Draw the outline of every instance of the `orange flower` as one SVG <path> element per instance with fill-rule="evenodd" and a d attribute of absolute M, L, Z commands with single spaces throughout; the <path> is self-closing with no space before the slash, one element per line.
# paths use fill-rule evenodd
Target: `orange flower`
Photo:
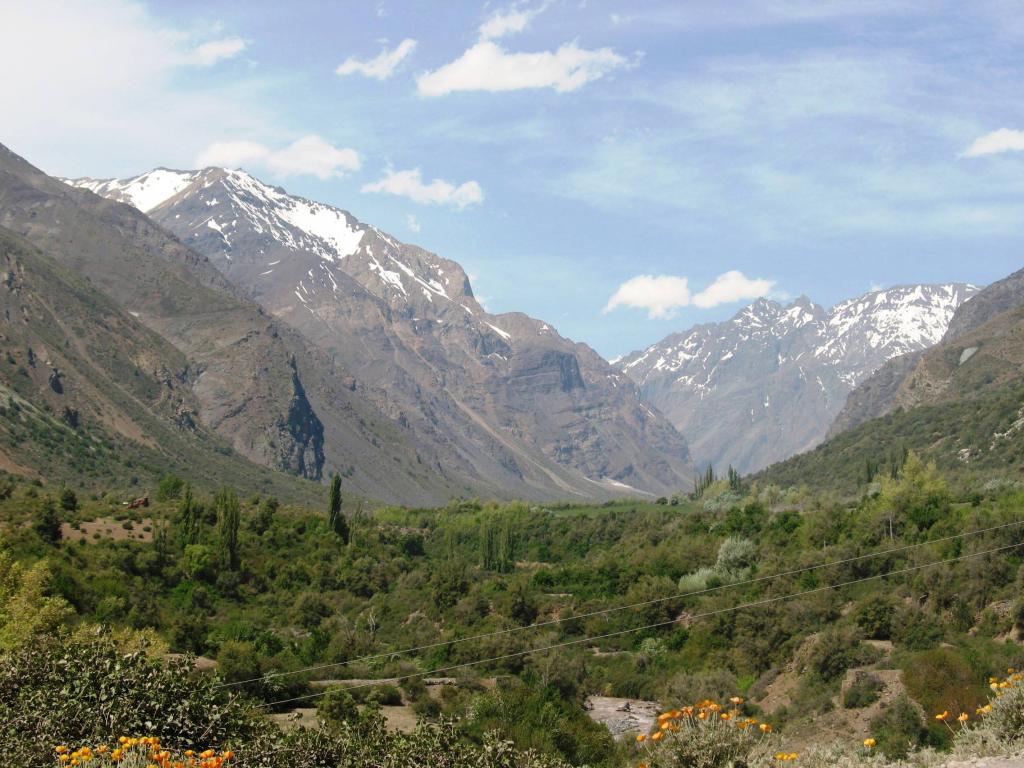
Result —
<path fill-rule="evenodd" d="M 759 727 L 760 731 L 766 734 L 771 733 L 773 729 L 771 725 L 767 723 L 762 723 Z"/>
<path fill-rule="evenodd" d="M 636 740 L 639 744 L 640 743 L 644 742 L 647 738 L 647 734 L 640 734 L 636 736 Z"/>
<path fill-rule="evenodd" d="M 657 742 L 663 740 L 664 736 L 664 731 L 658 731 L 651 736 L 652 740 Z"/>
<path fill-rule="evenodd" d="M 948 720 L 951 716 L 948 710 L 944 710 L 944 711 L 934 716 L 936 720 L 944 722 Z"/>
<path fill-rule="evenodd" d="M 875 747 L 877 743 L 874 738 L 868 738 L 863 741 L 864 746 L 870 749 Z"/>

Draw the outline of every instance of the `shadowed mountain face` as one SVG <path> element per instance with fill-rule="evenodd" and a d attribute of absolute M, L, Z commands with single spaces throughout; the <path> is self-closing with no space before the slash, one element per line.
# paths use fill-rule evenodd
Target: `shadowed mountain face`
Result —
<path fill-rule="evenodd" d="M 104 199 L 46 176 L 6 149 L 0 147 L 0 224 L 19 234 L 146 329 L 160 338 L 180 356 L 170 376 L 188 396 L 195 423 L 211 429 L 240 455 L 260 464 L 316 480 L 331 470 L 345 472 L 349 489 L 380 499 L 415 503 L 441 501 L 460 491 L 465 483 L 425 469 L 433 455 L 427 446 L 420 451 L 413 436 L 366 401 L 353 380 L 334 360 L 247 298 L 204 257 L 185 246 L 132 207 Z M 159 367 L 144 372 L 166 379 Z M 151 435 L 139 435 L 139 440 L 155 442 Z"/>
<path fill-rule="evenodd" d="M 666 414 L 687 438 L 697 464 L 709 463 L 722 470 L 727 464 L 748 473 L 819 444 L 851 390 L 889 359 L 929 347 L 941 339 L 956 308 L 977 290 L 970 285 L 905 286 L 870 293 L 827 310 L 802 297 L 786 307 L 762 298 L 724 323 L 700 325 L 618 360 L 616 365 L 636 381 L 645 397 Z"/>
<path fill-rule="evenodd" d="M 540 498 L 602 496 L 635 489 L 658 494 L 689 486 L 691 474 L 686 443 L 666 419 L 641 401 L 636 385 L 585 345 L 566 340 L 545 323 L 517 313 L 489 315 L 475 299 L 466 274 L 458 264 L 396 239 L 336 208 L 289 195 L 242 172 L 218 169 L 184 172 L 159 169 L 133 179 L 98 181 L 81 178 L 70 183 L 137 206 L 205 258 L 231 283 L 299 333 L 353 377 L 362 395 L 431 454 L 425 468 L 460 482 L 464 493 L 486 492 Z"/>

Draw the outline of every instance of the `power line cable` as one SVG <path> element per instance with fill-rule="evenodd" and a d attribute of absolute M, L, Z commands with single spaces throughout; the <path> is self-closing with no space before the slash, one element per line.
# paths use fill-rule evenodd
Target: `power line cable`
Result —
<path fill-rule="evenodd" d="M 675 624 L 677 619 L 665 621 L 584 638 L 557 643 L 541 647 L 458 664 L 417 673 L 344 687 L 343 690 L 353 690 L 385 684 L 390 684 L 419 677 L 426 677 L 480 665 L 492 663 L 580 644 L 587 643 Z M 1024 542 L 1018 542 L 1013 544 L 947 559 L 806 590 L 786 595 L 759 600 L 688 616 L 690 621 L 761 606 L 866 582 L 978 557 L 1020 547 Z M 325 695 L 329 690 L 256 705 L 256 709 L 318 698 Z"/>
<path fill-rule="evenodd" d="M 559 624 L 572 620 L 580 620 L 685 598 L 699 596 L 719 591 L 747 586 L 786 577 L 897 553 L 929 545 L 941 543 L 1017 526 L 1024 525 L 1024 519 L 1007 523 L 898 547 L 839 560 L 745 580 L 625 605 L 606 608 L 568 617 L 562 617 L 519 627 L 514 627 L 397 650 L 368 655 L 345 661 L 307 667 L 289 671 L 275 672 L 258 677 L 218 684 L 215 689 L 235 687 L 304 673 L 337 668 L 379 659 L 405 655 L 471 641 L 491 638 Z"/>

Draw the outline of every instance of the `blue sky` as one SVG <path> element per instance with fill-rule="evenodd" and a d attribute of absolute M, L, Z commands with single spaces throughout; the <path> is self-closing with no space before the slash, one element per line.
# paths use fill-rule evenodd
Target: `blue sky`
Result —
<path fill-rule="evenodd" d="M 525 2 L 250 2 L 215 0 L 165 2 L 18 0 L 0 6 L 0 28 L 17 31 L 0 51 L 6 94 L 0 140 L 51 174 L 123 177 L 160 165 L 238 164 L 292 192 L 342 206 L 363 220 L 464 264 L 490 311 L 526 311 L 610 357 L 652 343 L 671 331 L 728 317 L 757 294 L 786 299 L 804 294 L 827 306 L 880 285 L 957 280 L 985 283 L 1020 268 L 1024 230 L 1023 12 L 1021 2 L 902 2 L 898 0 L 651 2 L 556 0 Z"/>

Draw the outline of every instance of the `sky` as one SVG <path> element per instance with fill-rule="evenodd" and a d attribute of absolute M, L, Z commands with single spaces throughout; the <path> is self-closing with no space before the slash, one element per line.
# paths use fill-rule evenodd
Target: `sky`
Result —
<path fill-rule="evenodd" d="M 913 282 L 990 282 L 1022 267 L 1024 232 L 1024 3 L 1005 0 L 730 0 L 534 0 L 530 2 L 173 0 L 0 0 L 1 142 L 54 176 L 131 176 L 152 167 L 238 166 L 293 193 L 336 205 L 400 238 L 462 263 L 484 305 L 492 312 L 524 311 L 612 358 L 699 323 L 723 320 L 760 295 L 785 302 L 804 294 L 825 307 L 876 288 Z"/>

